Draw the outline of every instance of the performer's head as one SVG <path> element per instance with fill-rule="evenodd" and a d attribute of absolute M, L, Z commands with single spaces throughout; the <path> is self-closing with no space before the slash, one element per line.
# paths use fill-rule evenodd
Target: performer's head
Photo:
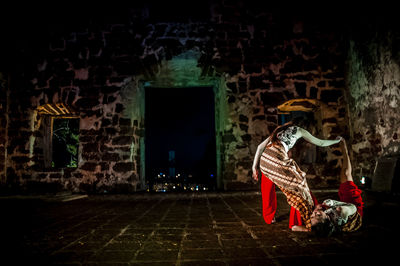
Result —
<path fill-rule="evenodd" d="M 314 118 L 308 115 L 297 115 L 299 116 L 294 116 L 291 121 L 288 122 L 275 128 L 271 135 L 272 136 L 271 140 L 274 144 L 278 141 L 277 134 L 282 131 L 286 130 L 287 128 L 291 126 L 295 126 L 300 127 L 306 130 L 310 131 L 310 127 L 314 122 Z"/>
<path fill-rule="evenodd" d="M 317 205 L 316 205 L 314 210 L 310 217 L 311 219 L 311 225 L 314 225 L 322 222 L 327 219 L 328 219 L 327 215 L 324 211 L 323 205 L 319 204 Z"/>
<path fill-rule="evenodd" d="M 301 112 L 301 113 L 297 115 L 294 114 L 293 113 L 291 123 L 292 121 L 293 125 L 300 127 L 307 130 L 311 130 L 309 129 L 314 125 L 315 121 L 313 113 L 310 112 L 310 113 Z"/>
<path fill-rule="evenodd" d="M 331 217 L 325 213 L 324 209 L 321 204 L 318 204 L 315 208 L 313 212 L 310 217 L 311 219 L 311 231 L 315 233 L 317 236 L 326 237 L 330 236 L 331 235 L 335 232 L 337 231 L 337 227 L 335 225 L 332 221 Z"/>

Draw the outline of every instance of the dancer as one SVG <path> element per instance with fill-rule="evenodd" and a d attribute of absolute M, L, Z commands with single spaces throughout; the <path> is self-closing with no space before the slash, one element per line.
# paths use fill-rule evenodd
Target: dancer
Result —
<path fill-rule="evenodd" d="M 304 128 L 309 124 L 309 120 L 300 116 L 285 124 L 276 128 L 271 135 L 258 146 L 257 151 L 254 158 L 252 170 L 254 179 L 258 181 L 259 169 L 261 170 L 262 179 L 263 217 L 268 224 L 274 222 L 274 216 L 276 208 L 276 198 L 273 184 L 277 185 L 285 195 L 290 206 L 299 212 L 303 223 L 297 221 L 298 224 L 305 224 L 305 228 L 310 229 L 311 225 L 310 216 L 314 206 L 314 201 L 305 178 L 306 173 L 301 170 L 295 161 L 288 156 L 289 150 L 295 145 L 296 141 L 302 137 L 307 141 L 315 145 L 322 147 L 330 146 L 339 143 L 341 138 L 334 140 L 322 140 L 313 136 Z M 288 227 L 297 223 L 295 222 Z M 297 216 L 294 215 L 293 219 Z"/>
<path fill-rule="evenodd" d="M 316 206 L 311 216 L 312 231 L 321 236 L 329 236 L 334 233 L 343 231 L 348 232 L 356 231 L 360 228 L 362 223 L 363 209 L 364 204 L 361 195 L 362 191 L 355 184 L 351 173 L 352 169 L 345 140 L 343 139 L 340 144 L 343 155 L 343 162 L 340 177 L 341 184 L 338 192 L 340 201 L 329 199 L 325 200 L 322 204 Z M 295 226 L 291 228 L 294 231 L 309 231 L 302 226 Z"/>

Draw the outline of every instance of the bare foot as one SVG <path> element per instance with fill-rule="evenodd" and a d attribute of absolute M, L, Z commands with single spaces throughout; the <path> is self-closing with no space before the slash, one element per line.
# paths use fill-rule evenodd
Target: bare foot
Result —
<path fill-rule="evenodd" d="M 296 225 L 292 226 L 291 230 L 293 231 L 300 232 L 309 232 L 309 228 L 308 230 L 305 226 L 299 226 Z"/>

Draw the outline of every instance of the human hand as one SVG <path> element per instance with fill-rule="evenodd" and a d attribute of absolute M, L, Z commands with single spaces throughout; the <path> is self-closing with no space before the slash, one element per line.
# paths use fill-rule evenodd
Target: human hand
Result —
<path fill-rule="evenodd" d="M 340 138 L 339 145 L 341 149 L 347 150 L 346 140 L 342 137 L 339 136 L 338 138 Z"/>
<path fill-rule="evenodd" d="M 339 142 L 344 141 L 344 138 L 340 136 L 338 136 L 337 135 L 336 140 L 339 140 Z"/>
<path fill-rule="evenodd" d="M 258 174 L 259 174 L 257 169 L 253 169 L 252 176 L 253 180 L 255 180 L 257 182 L 259 178 L 258 179 Z"/>

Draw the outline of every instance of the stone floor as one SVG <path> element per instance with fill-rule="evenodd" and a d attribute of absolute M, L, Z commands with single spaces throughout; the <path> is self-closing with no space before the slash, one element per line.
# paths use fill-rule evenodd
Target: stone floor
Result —
<path fill-rule="evenodd" d="M 100 195 L 66 201 L 52 200 L 48 197 L 0 197 L 1 218 L 0 227 L 1 238 L 0 255 L 0 265 L 211 265 L 330 265 L 337 264 L 346 265 L 358 262 L 367 266 L 377 261 L 380 265 L 399 264 L 399 233 L 397 228 L 400 205 L 393 196 L 363 192 L 366 203 L 363 227 L 359 231 L 328 238 L 319 238 L 309 233 L 291 232 L 288 228 L 289 208 L 282 193 L 278 193 L 277 224 L 265 225 L 261 215 L 261 195 L 257 192 L 237 192 L 232 193 L 153 194 L 117 195 Z M 336 192 L 315 192 L 317 199 L 336 198 Z"/>

